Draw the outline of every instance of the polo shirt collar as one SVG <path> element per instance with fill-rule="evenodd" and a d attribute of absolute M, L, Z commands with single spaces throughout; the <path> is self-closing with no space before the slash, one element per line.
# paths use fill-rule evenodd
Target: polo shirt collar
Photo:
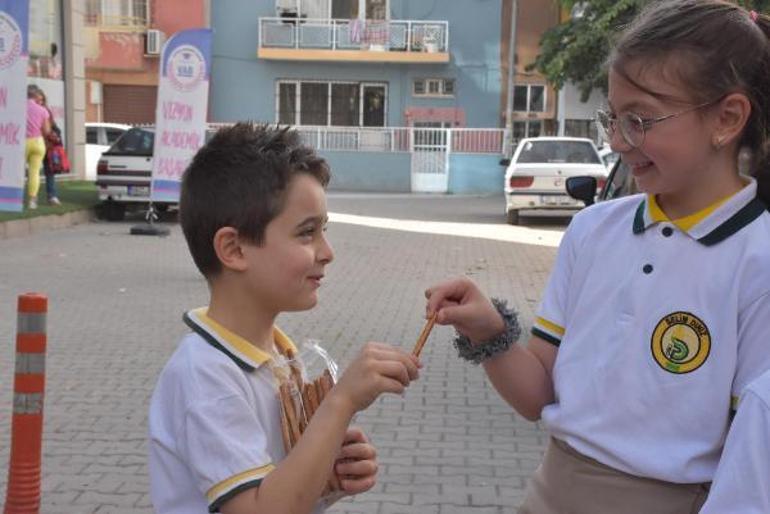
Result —
<path fill-rule="evenodd" d="M 766 207 L 756 196 L 757 190 L 757 184 L 753 178 L 749 178 L 748 184 L 729 198 L 720 201 L 696 213 L 678 220 L 670 220 L 660 208 L 653 195 L 649 195 L 641 201 L 634 216 L 633 227 L 634 234 L 641 234 L 649 227 L 662 222 L 667 222 L 671 223 L 697 241 L 707 246 L 716 244 L 726 239 L 740 230 L 762 214 Z"/>
<path fill-rule="evenodd" d="M 258 348 L 240 336 L 234 333 L 212 319 L 207 315 L 208 307 L 203 307 L 186 312 L 183 317 L 184 322 L 207 342 L 230 357 L 239 367 L 246 371 L 253 371 L 272 359 L 271 355 Z M 274 325 L 273 335 L 276 346 L 283 354 L 288 350 L 297 353 L 296 347 L 286 334 Z"/>

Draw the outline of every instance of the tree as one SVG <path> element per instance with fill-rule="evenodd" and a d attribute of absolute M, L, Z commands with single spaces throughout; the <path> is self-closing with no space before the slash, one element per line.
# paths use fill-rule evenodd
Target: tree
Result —
<path fill-rule="evenodd" d="M 607 73 L 604 67 L 609 51 L 611 41 L 638 13 L 638 11 L 651 0 L 557 0 L 564 7 L 573 11 L 574 15 L 563 23 L 547 31 L 541 39 L 540 48 L 541 52 L 535 61 L 526 68 L 529 70 L 536 69 L 546 77 L 557 89 L 561 89 L 565 83 L 572 82 L 579 88 L 583 102 L 587 100 L 593 89 L 601 89 L 606 95 L 607 89 Z M 762 12 L 770 12 L 770 0 L 744 0 L 735 2 L 745 7 Z"/>

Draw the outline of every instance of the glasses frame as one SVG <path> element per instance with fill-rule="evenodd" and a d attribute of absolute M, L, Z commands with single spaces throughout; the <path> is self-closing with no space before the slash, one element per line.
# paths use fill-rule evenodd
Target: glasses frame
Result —
<path fill-rule="evenodd" d="M 625 143 L 634 148 L 639 148 L 644 144 L 647 131 L 657 124 L 720 102 L 725 97 L 722 96 L 716 99 L 702 103 L 674 113 L 652 118 L 644 118 L 633 112 L 625 112 L 620 115 L 631 116 L 637 119 L 642 130 L 641 140 L 638 144 L 634 144 L 631 139 L 623 130 L 621 125 L 620 133 Z M 597 112 L 597 116 L 594 120 L 602 130 L 609 142 L 617 129 L 618 125 L 618 116 L 599 109 Z M 602 118 L 606 119 L 607 124 L 602 123 Z"/>

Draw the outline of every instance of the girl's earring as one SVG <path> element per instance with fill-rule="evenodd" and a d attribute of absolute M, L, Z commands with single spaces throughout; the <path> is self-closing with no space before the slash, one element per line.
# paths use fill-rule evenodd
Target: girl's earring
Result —
<path fill-rule="evenodd" d="M 713 146 L 715 150 L 720 150 L 723 144 L 723 137 L 717 137 L 717 139 L 716 137 L 712 143 L 712 147 Z"/>

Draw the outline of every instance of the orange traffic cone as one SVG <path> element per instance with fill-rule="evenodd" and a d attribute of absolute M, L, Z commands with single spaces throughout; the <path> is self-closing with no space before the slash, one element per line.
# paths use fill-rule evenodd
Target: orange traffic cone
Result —
<path fill-rule="evenodd" d="M 13 409 L 11 447 L 7 492 L 4 514 L 38 514 L 40 506 L 41 459 L 43 420 L 43 405 L 45 378 L 46 320 L 48 299 L 44 294 L 28 293 L 18 296 L 18 311 Z"/>

